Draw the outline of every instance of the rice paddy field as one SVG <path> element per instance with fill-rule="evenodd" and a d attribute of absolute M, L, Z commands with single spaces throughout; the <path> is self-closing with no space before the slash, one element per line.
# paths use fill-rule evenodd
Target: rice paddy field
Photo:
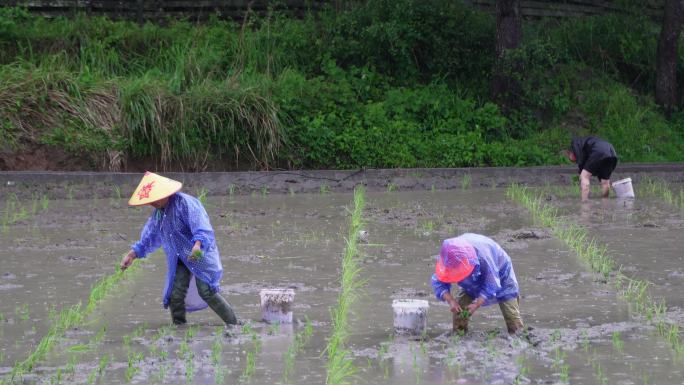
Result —
<path fill-rule="evenodd" d="M 679 185 L 650 182 L 637 185 L 637 200 L 595 199 L 581 204 L 576 189 L 564 186 L 480 188 L 464 178 L 459 188 L 450 190 L 397 191 L 389 185 L 386 190 L 336 194 L 322 187 L 319 193 L 268 194 L 268 189 L 248 195 L 206 195 L 206 191 L 185 191 L 202 198 L 214 228 L 224 269 L 222 292 L 243 324 L 227 329 L 210 309 L 189 314 L 187 326 L 174 327 L 161 299 L 167 263 L 161 249 L 123 273 L 115 268 L 136 238 L 152 209 L 127 207 L 127 191 L 105 198 L 89 197 L 74 187 L 63 199 L 8 193 L 3 196 L 0 235 L 0 380 L 4 384 L 555 384 L 684 384 L 684 351 L 681 342 L 684 319 L 684 216 Z M 442 240 L 465 232 L 483 233 L 497 241 L 511 256 L 521 290 L 520 307 L 527 331 L 519 336 L 508 336 L 498 306 L 483 307 L 474 314 L 467 335 L 453 334 L 449 308 L 434 297 L 429 282 Z M 394 333 L 392 301 L 406 297 L 429 301 L 427 331 L 420 337 Z M 259 293 L 263 288 L 292 288 L 295 292 L 293 324 L 262 323 Z"/>

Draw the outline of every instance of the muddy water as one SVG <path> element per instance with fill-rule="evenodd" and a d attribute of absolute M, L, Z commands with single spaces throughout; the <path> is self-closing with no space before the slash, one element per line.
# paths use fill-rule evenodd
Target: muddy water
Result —
<path fill-rule="evenodd" d="M 442 192 L 369 193 L 366 211 L 368 242 L 361 245 L 362 276 L 368 280 L 352 314 L 350 347 L 354 355 L 359 383 L 426 384 L 511 384 L 513 383 L 559 383 L 568 364 L 567 375 L 572 384 L 597 384 L 604 377 L 611 383 L 680 384 L 683 377 L 681 362 L 672 359 L 670 348 L 633 316 L 611 288 L 595 279 L 564 245 L 531 223 L 525 211 L 505 198 L 503 190 L 488 189 Z M 210 197 L 207 205 L 217 236 L 225 271 L 221 289 L 238 314 L 253 329 L 256 340 L 243 327 L 216 334 L 221 321 L 209 310 L 190 314 L 187 320 L 198 328 L 168 328 L 171 318 L 159 303 L 166 269 L 163 254 L 157 253 L 143 261 L 141 269 L 100 305 L 89 324 L 72 332 L 26 381 L 30 383 L 47 383 L 60 373 L 63 383 L 85 383 L 102 358 L 112 356 L 98 383 L 215 383 L 212 344 L 217 338 L 221 345 L 220 366 L 226 370 L 223 383 L 273 383 L 320 384 L 325 382 L 325 344 L 330 332 L 330 312 L 338 295 L 340 264 L 351 194 Z M 12 226 L 2 235 L 4 268 L 0 273 L 0 309 L 6 317 L 1 326 L 4 374 L 15 360 L 24 358 L 49 325 L 49 303 L 58 308 L 87 298 L 90 285 L 109 271 L 135 239 L 149 210 L 125 208 L 120 201 L 65 200 L 51 203 L 48 211 Z M 452 337 L 450 313 L 432 294 L 428 283 L 441 240 L 465 231 L 484 233 L 496 239 L 511 255 L 521 288 L 521 307 L 525 323 L 532 328 L 529 338 L 508 337 L 497 306 L 484 308 L 475 313 L 468 335 Z M 392 300 L 399 298 L 418 298 L 430 301 L 427 337 L 422 341 L 392 334 Z M 266 287 L 295 288 L 294 325 L 276 327 L 259 322 L 259 290 Z M 313 335 L 295 356 L 293 370 L 285 380 L 286 354 L 307 321 L 313 325 Z M 248 356 L 254 357 L 254 374 L 239 378 L 248 371 Z M 104 324 L 108 327 L 103 339 L 97 342 L 96 334 Z M 22 315 L 23 303 L 31 310 L 28 318 Z"/>
<path fill-rule="evenodd" d="M 650 291 L 656 299 L 664 299 L 670 308 L 670 313 L 677 317 L 684 326 L 684 318 L 681 314 L 684 303 L 684 251 L 684 239 L 681 234 L 684 229 L 684 212 L 653 197 L 637 198 L 639 199 L 623 201 L 615 199 L 595 199 L 583 204 L 574 199 L 564 199 L 553 202 L 568 216 L 574 221 L 587 227 L 592 235 L 608 247 L 608 251 L 622 267 L 622 271 L 627 275 L 651 282 Z"/>

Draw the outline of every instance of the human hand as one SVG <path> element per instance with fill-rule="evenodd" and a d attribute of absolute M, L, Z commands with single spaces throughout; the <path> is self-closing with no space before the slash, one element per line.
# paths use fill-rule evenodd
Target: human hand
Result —
<path fill-rule="evenodd" d="M 461 308 L 458 302 L 454 299 L 453 299 L 449 301 L 448 300 L 450 307 L 450 311 L 455 314 L 456 314 L 460 313 L 462 309 Z"/>
<path fill-rule="evenodd" d="M 203 254 L 203 253 L 201 249 L 201 245 L 198 240 L 194 245 L 191 250 L 191 252 L 189 256 L 188 255 L 188 259 L 195 261 L 197 261 L 202 258 Z"/>
<path fill-rule="evenodd" d="M 472 316 L 475 312 L 484 302 L 485 301 L 481 298 L 478 298 L 466 307 L 470 315 Z"/>
<path fill-rule="evenodd" d="M 121 263 L 120 262 L 120 267 L 122 271 L 128 269 L 126 268 L 130 267 L 136 257 L 135 251 L 131 250 L 123 257 Z"/>

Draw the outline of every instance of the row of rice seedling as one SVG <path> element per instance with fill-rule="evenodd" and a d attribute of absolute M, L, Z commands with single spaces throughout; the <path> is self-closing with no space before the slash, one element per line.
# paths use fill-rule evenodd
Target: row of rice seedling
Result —
<path fill-rule="evenodd" d="M 507 190 L 507 195 L 528 209 L 537 223 L 551 229 L 554 235 L 568 245 L 583 260 L 588 264 L 593 271 L 602 275 L 606 282 L 612 277 L 615 287 L 632 306 L 636 313 L 645 317 L 646 321 L 657 326 L 658 334 L 667 339 L 674 351 L 678 354 L 684 352 L 684 348 L 680 336 L 680 327 L 675 323 L 669 325 L 665 317 L 667 307 L 664 301 L 659 301 L 653 298 L 648 292 L 649 282 L 624 275 L 617 264 L 608 253 L 606 247 L 600 244 L 590 236 L 586 229 L 568 222 L 559 215 L 556 208 L 546 203 L 541 195 L 536 195 L 527 188 L 513 183 Z"/>
<path fill-rule="evenodd" d="M 24 360 L 15 364 L 10 373 L 2 380 L 0 380 L 0 385 L 10 384 L 23 377 L 24 374 L 33 370 L 38 362 L 45 358 L 47 354 L 60 340 L 66 331 L 70 329 L 84 324 L 87 318 L 93 311 L 101 300 L 112 291 L 112 288 L 123 279 L 130 276 L 135 271 L 139 270 L 139 267 L 134 267 L 125 272 L 118 269 L 114 274 L 104 277 L 93 286 L 87 305 L 84 308 L 81 303 L 73 305 L 61 311 L 54 321 L 53 324 L 28 357 Z"/>
<path fill-rule="evenodd" d="M 360 290 L 365 283 L 360 277 L 360 272 L 358 246 L 358 234 L 363 224 L 362 213 L 365 203 L 365 192 L 363 187 L 357 187 L 354 192 L 354 206 L 352 210 L 346 247 L 343 255 L 342 262 L 341 290 L 338 298 L 337 307 L 331 311 L 333 329 L 325 350 L 328 357 L 326 379 L 326 385 L 337 385 L 348 384 L 352 376 L 356 373 L 357 369 L 354 364 L 352 352 L 345 346 L 350 334 L 349 325 L 349 315 L 351 308 L 359 296 Z"/>
<path fill-rule="evenodd" d="M 658 179 L 647 178 L 639 184 L 638 190 L 639 194 L 646 196 L 653 196 L 661 199 L 670 205 L 676 207 L 682 211 L 684 211 L 684 189 L 681 189 L 677 192 L 668 182 Z"/>
<path fill-rule="evenodd" d="M 284 385 L 289 382 L 289 378 L 294 368 L 294 360 L 301 349 L 307 344 L 313 333 L 313 327 L 311 322 L 307 317 L 305 328 L 301 331 L 295 334 L 293 343 L 288 348 L 284 355 L 284 360 L 285 364 L 281 381 Z"/>
<path fill-rule="evenodd" d="M 246 323 L 242 329 L 242 333 L 250 336 L 253 345 L 253 349 L 247 352 L 245 366 L 242 373 L 239 378 L 239 383 L 242 384 L 248 383 L 251 378 L 254 374 L 256 367 L 256 357 L 259 353 L 261 349 L 261 341 L 259 337 L 249 323 Z"/>
<path fill-rule="evenodd" d="M 0 217 L 0 227 L 3 233 L 6 233 L 11 225 L 29 218 L 36 215 L 41 211 L 46 211 L 49 206 L 49 200 L 46 195 L 39 197 L 35 195 L 31 198 L 30 211 L 27 206 L 22 204 L 16 194 L 12 193 L 7 196 L 3 213 Z"/>

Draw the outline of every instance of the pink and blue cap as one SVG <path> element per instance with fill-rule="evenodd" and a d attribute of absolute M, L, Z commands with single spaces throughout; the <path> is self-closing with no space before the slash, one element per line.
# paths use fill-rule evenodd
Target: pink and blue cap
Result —
<path fill-rule="evenodd" d="M 441 247 L 439 258 L 436 265 L 435 274 L 438 280 L 447 283 L 456 283 L 461 281 L 470 275 L 474 268 L 474 262 L 477 258 L 476 252 L 473 246 L 466 241 L 456 238 L 452 238 L 444 241 Z"/>

